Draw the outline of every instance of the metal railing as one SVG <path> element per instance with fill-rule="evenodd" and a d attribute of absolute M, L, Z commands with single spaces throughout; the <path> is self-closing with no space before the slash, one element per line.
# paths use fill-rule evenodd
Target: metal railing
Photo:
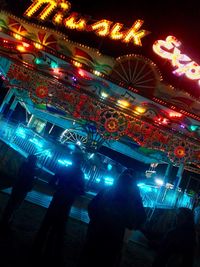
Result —
<path fill-rule="evenodd" d="M 58 166 L 58 159 L 66 159 L 68 155 L 67 149 L 65 147 L 58 144 L 41 136 L 26 126 L 22 124 L 15 124 L 11 122 L 4 120 L 0 120 L 0 139 L 1 139 L 20 153 L 26 156 L 30 154 L 36 154 L 38 157 L 39 166 L 44 169 L 48 172 L 54 174 Z M 159 187 L 147 185 L 144 184 L 143 186 L 139 186 L 143 202 L 145 207 L 155 208 L 157 206 L 165 208 L 176 207 L 185 207 L 192 208 L 192 197 L 185 193 L 179 190 L 175 190 L 168 188 L 164 186 Z M 91 183 L 95 183 L 96 179 L 101 176 L 101 172 L 97 169 L 95 172 L 92 165 L 89 169 L 86 165 L 83 170 L 88 180 L 88 191 Z"/>

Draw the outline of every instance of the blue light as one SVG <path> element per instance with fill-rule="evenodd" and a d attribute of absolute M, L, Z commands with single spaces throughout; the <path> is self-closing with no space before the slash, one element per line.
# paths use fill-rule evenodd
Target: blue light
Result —
<path fill-rule="evenodd" d="M 88 159 L 92 159 L 94 157 L 94 153 L 93 153 L 89 155 Z"/>
<path fill-rule="evenodd" d="M 111 185 L 109 186 L 113 185 L 114 181 L 114 179 L 110 177 L 106 177 L 104 179 L 104 183 L 107 185 Z"/>
<path fill-rule="evenodd" d="M 19 137 L 23 138 L 24 140 L 26 137 L 26 136 L 25 132 L 23 128 L 19 127 L 16 131 L 16 135 Z"/>
<path fill-rule="evenodd" d="M 69 149 L 70 149 L 74 151 L 75 149 L 75 145 L 74 144 L 70 144 L 68 145 Z"/>
<path fill-rule="evenodd" d="M 84 178 L 87 180 L 89 180 L 89 176 L 85 173 L 84 174 Z"/>
<path fill-rule="evenodd" d="M 28 140 L 33 143 L 38 147 L 41 148 L 43 147 L 43 144 L 38 140 L 39 139 L 33 138 Z"/>
<path fill-rule="evenodd" d="M 165 183 L 164 182 L 162 179 L 156 178 L 155 181 L 156 184 L 160 186 L 161 186 Z"/>
<path fill-rule="evenodd" d="M 137 186 L 140 187 L 142 187 L 146 185 L 143 183 L 138 183 Z"/>
<path fill-rule="evenodd" d="M 107 165 L 107 170 L 110 171 L 112 170 L 112 165 L 110 164 Z"/>
<path fill-rule="evenodd" d="M 59 159 L 58 162 L 59 164 L 64 165 L 67 167 L 67 166 L 72 165 L 72 162 L 69 160 L 63 160 Z"/>
<path fill-rule="evenodd" d="M 52 157 L 52 153 L 48 150 L 47 150 L 45 151 L 44 151 L 43 155 L 45 155 L 47 157 L 51 158 Z"/>
<path fill-rule="evenodd" d="M 95 180 L 98 184 L 101 180 L 100 178 L 96 178 Z"/>

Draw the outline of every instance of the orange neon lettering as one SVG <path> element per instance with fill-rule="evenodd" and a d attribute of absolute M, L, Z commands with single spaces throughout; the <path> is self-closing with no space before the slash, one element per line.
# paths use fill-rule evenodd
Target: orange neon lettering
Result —
<path fill-rule="evenodd" d="M 31 17 L 37 16 L 40 20 L 44 21 L 55 13 L 52 22 L 55 24 L 59 25 L 63 24 L 67 28 L 79 30 L 94 31 L 97 35 L 102 36 L 108 36 L 114 40 L 121 40 L 126 43 L 133 41 L 134 44 L 140 46 L 142 45 L 141 40 L 144 36 L 146 36 L 149 32 L 145 30 L 141 30 L 141 25 L 142 27 L 143 21 L 138 19 L 132 26 L 129 30 L 121 31 L 124 25 L 120 23 L 115 23 L 111 21 L 103 19 L 87 26 L 88 21 L 85 17 L 81 17 L 78 13 L 73 12 L 66 17 L 64 16 L 71 10 L 71 5 L 69 1 L 65 0 L 32 0 L 33 3 L 30 6 L 24 13 L 25 16 L 30 18 Z"/>
<path fill-rule="evenodd" d="M 28 17 L 32 17 L 37 11 L 43 7 L 43 8 L 39 15 L 38 14 L 39 19 L 44 20 L 51 15 L 54 10 L 58 7 L 60 7 L 62 11 L 60 11 L 55 15 L 54 20 L 56 23 L 59 17 L 59 22 L 61 17 L 63 16 L 63 11 L 66 12 L 70 10 L 71 6 L 71 5 L 68 1 L 64 0 L 57 0 L 59 1 L 53 0 L 34 0 L 31 6 L 25 11 L 24 15 Z"/>
<path fill-rule="evenodd" d="M 63 22 L 66 27 L 71 29 L 84 30 L 86 27 L 86 19 L 84 18 L 79 18 L 79 14 L 74 12 L 67 18 L 65 18 Z"/>
<path fill-rule="evenodd" d="M 115 23 L 110 32 L 110 35 L 111 39 L 115 39 L 115 40 L 117 39 L 118 40 L 123 38 L 124 34 L 121 32 L 119 31 L 123 28 L 123 24 L 119 23 Z"/>
<path fill-rule="evenodd" d="M 123 42 L 129 43 L 132 39 L 134 43 L 135 44 L 141 46 L 142 46 L 141 39 L 142 38 L 148 34 L 148 33 L 150 33 L 145 30 L 140 30 L 141 27 L 144 22 L 145 21 L 139 20 L 137 20 L 127 32 L 124 37 Z"/>
<path fill-rule="evenodd" d="M 101 36 L 105 36 L 109 35 L 110 29 L 110 25 L 111 27 L 112 22 L 107 20 L 101 20 L 91 25 L 90 26 L 92 30 L 96 32 L 96 34 Z"/>

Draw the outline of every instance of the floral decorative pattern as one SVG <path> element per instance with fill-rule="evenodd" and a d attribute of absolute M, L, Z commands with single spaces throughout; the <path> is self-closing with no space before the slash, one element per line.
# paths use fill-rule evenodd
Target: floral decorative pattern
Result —
<path fill-rule="evenodd" d="M 117 140 L 126 133 L 128 123 L 126 117 L 121 113 L 113 109 L 105 109 L 104 111 L 100 113 L 99 118 L 98 122 L 97 120 L 98 127 L 99 128 L 97 128 L 100 135 L 104 136 L 105 139 L 113 139 Z"/>
<path fill-rule="evenodd" d="M 41 85 L 37 87 L 35 93 L 36 93 L 36 97 L 37 96 L 40 98 L 44 98 L 48 96 L 48 90 L 47 86 Z"/>

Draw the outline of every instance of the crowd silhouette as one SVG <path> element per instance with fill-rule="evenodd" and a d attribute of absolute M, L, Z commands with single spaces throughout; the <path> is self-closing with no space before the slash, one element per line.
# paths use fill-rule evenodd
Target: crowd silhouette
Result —
<path fill-rule="evenodd" d="M 1 221 L 1 227 L 5 230 L 10 227 L 14 215 L 16 211 L 20 206 L 24 200 L 27 195 L 27 193 L 31 191 L 34 185 L 35 176 L 36 174 L 36 170 L 37 156 L 33 155 L 29 155 L 27 159 L 22 164 L 19 169 L 16 181 L 13 186 L 12 189 L 10 197 L 4 210 L 3 213 Z"/>
<path fill-rule="evenodd" d="M 88 205 L 89 222 L 84 244 L 80 254 L 77 258 L 77 267 L 105 266 L 112 267 L 119 267 L 121 263 L 123 247 L 125 246 L 124 239 L 127 230 L 131 232 L 136 230 L 143 231 L 147 222 L 147 216 L 145 211 L 137 184 L 136 174 L 134 170 L 130 169 L 125 169 L 115 181 L 114 185 L 110 187 L 104 188 L 91 199 Z M 49 187 L 53 188 L 54 192 L 51 201 L 33 241 L 31 248 L 32 261 L 29 265 L 41 264 L 41 257 L 44 262 L 43 263 L 49 266 L 65 266 L 63 261 L 64 251 L 64 239 L 66 231 L 66 226 L 70 213 L 71 208 L 78 197 L 85 194 L 85 183 L 84 174 L 82 170 L 83 156 L 81 153 L 74 153 L 71 158 L 74 163 L 70 166 L 60 166 L 49 183 Z M 193 210 L 186 208 L 178 208 L 176 211 L 176 221 L 173 228 L 164 233 L 161 239 L 157 240 L 157 246 L 155 249 L 155 257 L 152 263 L 152 267 L 167 267 L 171 266 L 184 267 L 193 267 L 195 253 L 199 250 L 200 230 L 200 206 L 196 206 Z M 33 189 L 37 168 L 37 157 L 31 154 L 22 164 L 19 169 L 18 176 L 12 188 L 10 196 L 1 216 L 1 223 L 0 225 L 1 233 L 12 228 L 12 221 L 15 213 L 26 197 L 27 193 Z M 151 249 L 151 240 L 149 240 L 149 246 Z"/>

